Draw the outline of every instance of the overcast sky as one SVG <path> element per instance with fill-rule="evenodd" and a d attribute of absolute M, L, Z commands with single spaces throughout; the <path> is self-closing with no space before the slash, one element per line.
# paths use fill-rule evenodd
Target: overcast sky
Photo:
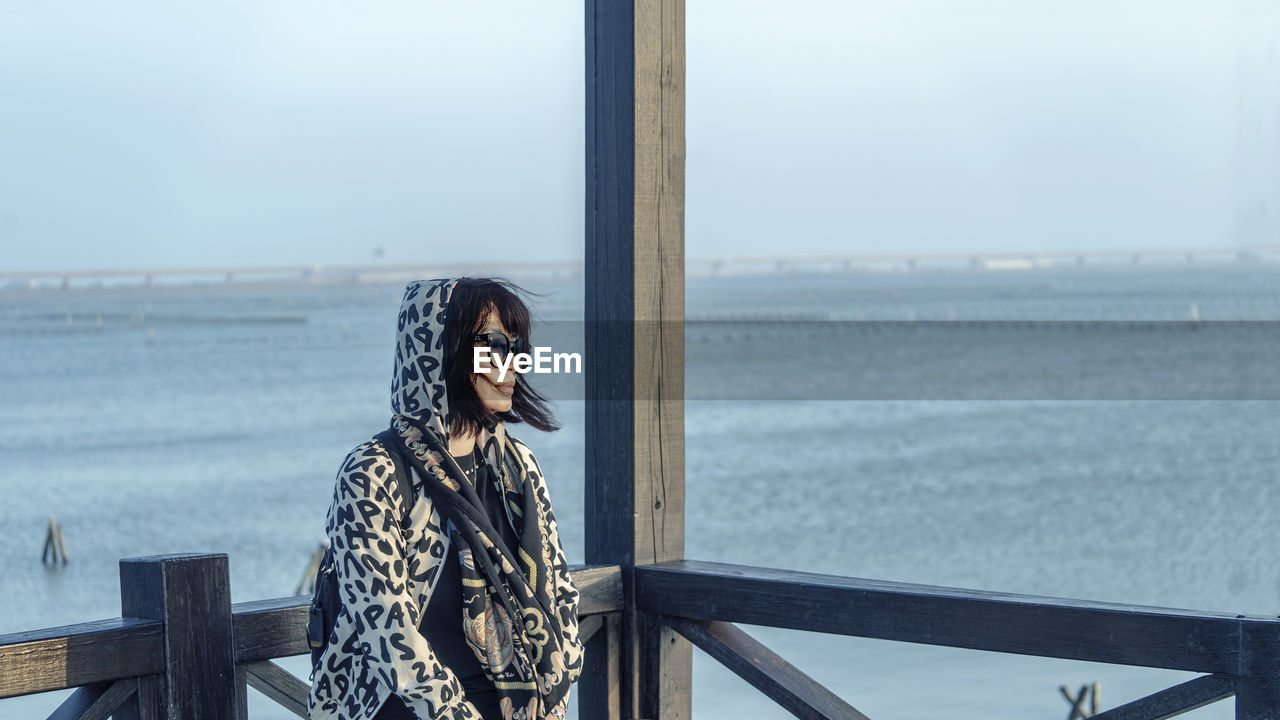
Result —
<path fill-rule="evenodd" d="M 512 259 L 580 259 L 583 251 L 583 11 L 581 1 L 528 3 L 247 1 L 205 4 L 133 0 L 118 3 L 0 0 L 0 269 L 48 269 Z M 687 8 L 688 77 L 687 254 L 691 256 L 1230 246 L 1272 238 L 1280 193 L 1280 30 L 1276 11 L 1263 0 L 1077 0 L 836 0 L 820 2 L 689 0 Z"/>

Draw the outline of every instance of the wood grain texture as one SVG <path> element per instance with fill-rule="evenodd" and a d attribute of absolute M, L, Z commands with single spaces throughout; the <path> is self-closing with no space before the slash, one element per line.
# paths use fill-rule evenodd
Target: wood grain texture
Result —
<path fill-rule="evenodd" d="M 588 2 L 586 242 L 586 344 L 593 349 L 583 361 L 587 398 L 587 484 L 586 493 L 587 559 L 589 563 L 641 564 L 683 557 L 684 157 L 684 36 L 683 3 L 672 0 L 642 0 L 636 3 Z"/>
<path fill-rule="evenodd" d="M 167 720 L 165 704 L 165 680 L 163 674 L 155 674 L 136 678 L 136 692 L 124 702 L 118 711 L 112 715 L 113 720 Z"/>
<path fill-rule="evenodd" d="M 688 641 L 673 630 L 657 616 L 639 612 L 639 639 L 640 667 L 642 675 L 640 702 L 641 717 L 662 720 L 687 720 L 691 717 L 692 681 L 692 646 Z"/>
<path fill-rule="evenodd" d="M 619 667 L 617 648 L 620 638 L 619 634 L 620 616 L 615 614 L 593 616 L 587 620 L 599 622 L 599 626 L 585 641 L 585 663 L 583 672 L 578 681 L 577 690 L 579 694 L 579 716 L 597 718 L 601 720 L 621 720 L 620 700 Z"/>
<path fill-rule="evenodd" d="M 1236 684 L 1236 719 L 1241 720 L 1280 720 L 1280 628 L 1274 618 L 1249 618 L 1238 616 L 1240 644 L 1240 677 Z"/>
<path fill-rule="evenodd" d="M 623 607 L 623 590 L 621 569 L 614 564 L 604 566 L 574 566 L 570 568 L 574 583 L 579 592 L 579 616 L 583 617 L 600 614 L 620 612 Z"/>
<path fill-rule="evenodd" d="M 306 626 L 311 598 L 285 597 L 274 599 L 237 603 L 232 606 L 235 658 L 237 664 L 305 654 L 311 652 L 306 637 Z"/>
<path fill-rule="evenodd" d="M 237 716 L 233 635 L 228 557 L 224 554 L 184 554 L 122 559 L 120 563 L 121 606 L 123 616 L 163 621 L 164 627 L 164 680 L 161 703 L 164 709 L 162 716 L 195 720 L 224 720 Z"/>
<path fill-rule="evenodd" d="M 1206 675 L 1188 681 L 1137 700 L 1091 716 L 1095 720 L 1164 720 L 1230 697 L 1235 694 L 1235 678 L 1218 675 Z"/>
<path fill-rule="evenodd" d="M 586 560 L 589 564 L 634 564 L 635 523 L 633 406 L 635 348 L 634 143 L 634 68 L 631 2 L 589 0 L 586 5 L 586 200 L 584 274 L 584 340 L 591 351 L 584 355 L 586 478 L 585 496 Z"/>
<path fill-rule="evenodd" d="M 594 615 L 580 620 L 578 631 L 578 635 L 579 641 L 585 645 L 604 627 L 604 616 L 598 615 Z"/>
<path fill-rule="evenodd" d="M 635 569 L 636 601 L 641 610 L 701 620 L 717 620 L 873 638 L 1041 656 L 1232 675 L 1240 675 L 1244 629 L 1251 626 L 1258 646 L 1245 655 L 1268 655 L 1275 651 L 1275 619 L 918 585 L 703 562 L 688 561 Z M 1244 664 L 1255 677 L 1276 677 L 1264 660 Z"/>
<path fill-rule="evenodd" d="M 585 517 L 587 562 L 622 565 L 624 594 L 628 586 L 627 573 L 634 564 L 684 558 L 683 400 L 684 230 L 684 6 L 680 0 L 588 0 L 586 7 L 586 154 L 585 341 L 592 350 L 583 360 L 586 395 L 586 460 Z M 641 668 L 643 638 L 632 600 L 626 600 L 622 617 L 620 655 L 621 713 L 628 718 L 663 711 L 662 720 L 689 717 L 687 680 L 674 681 L 690 652 L 683 640 L 662 645 L 661 673 L 648 673 Z M 582 706 L 595 717 L 608 711 L 603 688 L 585 687 Z M 680 695 L 659 699 L 674 687 L 681 687 Z M 652 684 L 642 696 L 641 680 Z"/>
<path fill-rule="evenodd" d="M 594 350 L 585 358 L 586 414 L 586 561 L 623 566 L 623 589 L 628 589 L 627 571 L 638 562 L 683 559 L 685 550 L 684 410 L 685 180 L 685 12 L 683 0 L 589 0 L 586 4 L 586 344 Z M 691 652 L 685 641 L 658 642 L 659 674 L 641 669 L 642 643 L 657 640 L 643 637 L 633 602 L 627 599 L 622 618 L 620 657 L 623 717 L 662 716 L 662 720 L 689 717 L 688 679 L 681 677 Z M 593 714 L 607 711 L 605 699 L 588 688 L 583 701 Z M 641 692 L 641 679 L 653 685 Z"/>
<path fill-rule="evenodd" d="M 137 681 L 131 678 L 112 682 L 95 684 L 78 688 L 49 716 L 49 720 L 106 720 L 136 693 Z"/>
<path fill-rule="evenodd" d="M 236 664 L 236 690 L 237 720 L 249 720 L 248 709 L 248 674 L 244 664 Z"/>
<path fill-rule="evenodd" d="M 802 720 L 869 720 L 865 715 L 778 655 L 732 624 L 715 621 L 695 621 L 679 618 L 665 618 L 671 627 L 788 711 Z"/>
<path fill-rule="evenodd" d="M 118 618 L 4 635 L 0 637 L 0 698 L 64 689 L 163 671 L 163 626 L 157 621 Z"/>
<path fill-rule="evenodd" d="M 307 702 L 310 688 L 309 684 L 270 661 L 260 661 L 244 665 L 248 684 L 290 712 L 304 719 L 308 717 Z"/>
<path fill-rule="evenodd" d="M 634 268 L 634 321 L 637 329 L 634 347 L 634 441 L 636 526 L 635 531 L 635 564 L 647 564 L 684 558 L 684 265 L 685 89 L 684 6 L 682 0 L 635 0 Z"/>
<path fill-rule="evenodd" d="M 634 405 L 635 355 L 635 182 L 634 9 L 631 2 L 587 0 L 585 4 L 585 156 L 584 341 L 591 350 L 584 356 L 585 420 L 585 475 L 584 502 L 585 560 L 590 564 L 634 565 L 636 528 Z M 610 654 L 618 654 L 621 667 L 617 692 L 622 714 L 635 718 L 638 693 L 633 613 L 628 602 L 623 621 L 625 640 L 605 647 Z M 587 717 L 621 717 L 609 714 L 610 690 L 595 671 L 580 683 L 579 707 Z"/>
<path fill-rule="evenodd" d="M 1267 678 L 1237 678 L 1235 691 L 1236 701 L 1236 711 L 1235 716 L 1237 720 L 1280 720 L 1280 678 L 1274 677 Z"/>

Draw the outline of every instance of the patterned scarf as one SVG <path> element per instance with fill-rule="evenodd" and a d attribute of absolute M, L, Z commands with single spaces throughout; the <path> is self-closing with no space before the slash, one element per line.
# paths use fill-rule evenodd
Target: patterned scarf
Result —
<path fill-rule="evenodd" d="M 501 531 L 493 526 L 475 491 L 447 451 L 447 446 L 434 428 L 413 416 L 395 415 L 391 424 L 401 442 L 401 453 L 425 481 L 425 489 L 449 524 L 453 546 L 460 560 L 464 612 L 463 623 L 464 636 L 497 691 L 504 720 L 540 720 L 548 710 L 557 706 L 567 693 L 570 685 L 563 652 L 564 641 L 555 611 L 554 592 L 548 552 L 539 525 L 538 500 L 523 469 L 517 479 L 509 472 L 500 473 L 503 499 L 519 531 L 519 546 L 506 548 Z M 509 446 L 504 452 L 518 461 L 518 454 Z"/>

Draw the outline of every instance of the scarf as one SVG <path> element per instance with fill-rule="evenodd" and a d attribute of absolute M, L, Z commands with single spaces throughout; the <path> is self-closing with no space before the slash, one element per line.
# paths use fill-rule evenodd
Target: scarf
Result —
<path fill-rule="evenodd" d="M 537 498 L 522 466 L 518 478 L 510 472 L 500 472 L 502 501 L 518 529 L 518 546 L 507 548 L 501 531 L 493 526 L 475 491 L 449 453 L 446 444 L 435 428 L 415 416 L 395 415 L 391 423 L 402 455 L 424 481 L 425 489 L 447 521 L 453 547 L 459 558 L 462 582 L 464 636 L 498 694 L 504 720 L 539 720 L 564 699 L 570 685 L 563 648 L 565 643 L 555 611 L 554 588 L 546 542 L 540 528 Z M 514 448 L 507 447 L 502 454 L 521 462 Z"/>

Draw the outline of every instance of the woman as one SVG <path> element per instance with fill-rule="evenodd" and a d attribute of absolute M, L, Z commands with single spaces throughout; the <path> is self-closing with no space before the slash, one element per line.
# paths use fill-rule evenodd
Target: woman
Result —
<path fill-rule="evenodd" d="M 577 636 L 577 592 L 571 581 L 541 472 L 528 447 L 505 432 L 506 423 L 524 422 L 543 431 L 557 428 L 543 397 L 510 372 L 502 380 L 493 364 L 477 373 L 476 358 L 496 359 L 521 350 L 530 328 L 530 313 L 512 284 L 496 280 L 467 278 L 414 282 L 407 287 L 399 316 L 390 432 L 354 449 L 341 466 L 327 524 L 343 605 L 312 680 L 309 709 L 311 719 L 532 720 L 563 717 L 570 685 L 581 672 L 582 649 Z M 402 498 L 391 475 L 398 469 L 411 478 L 413 498 Z"/>

